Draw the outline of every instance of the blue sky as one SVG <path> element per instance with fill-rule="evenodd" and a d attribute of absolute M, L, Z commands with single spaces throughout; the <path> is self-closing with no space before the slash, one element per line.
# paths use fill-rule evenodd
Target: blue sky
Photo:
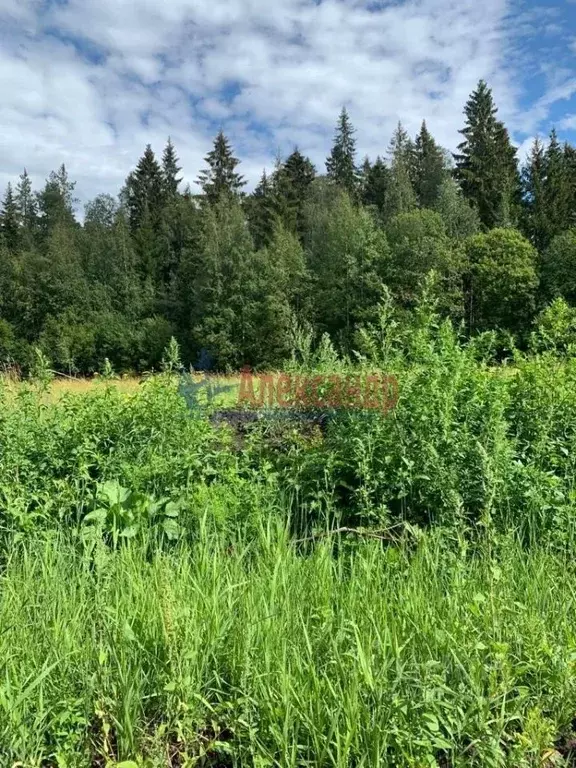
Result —
<path fill-rule="evenodd" d="M 193 183 L 216 130 L 222 127 L 232 140 L 246 176 L 253 184 L 264 167 L 272 168 L 275 156 L 289 153 L 296 143 L 321 169 L 330 146 L 335 120 L 344 103 L 357 129 L 359 156 L 383 154 L 399 119 L 414 134 L 423 118 L 439 142 L 450 150 L 456 146 L 464 102 L 482 76 L 493 88 L 496 101 L 523 158 L 534 136 L 546 136 L 554 123 L 561 137 L 576 143 L 576 2 L 509 0 L 183 0 L 0 0 L 0 186 L 17 177 L 25 166 L 39 186 L 50 171 L 65 161 L 83 203 L 101 191 L 116 194 L 148 141 L 159 154 L 170 134 L 180 156 L 186 181 Z"/>

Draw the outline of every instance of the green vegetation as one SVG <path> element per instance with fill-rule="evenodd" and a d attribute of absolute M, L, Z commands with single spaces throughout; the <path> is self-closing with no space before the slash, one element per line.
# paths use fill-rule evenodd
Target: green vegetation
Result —
<path fill-rule="evenodd" d="M 486 330 L 498 330 L 501 351 L 506 354 L 509 333 L 516 334 L 516 344 L 526 351 L 538 314 L 556 297 L 575 302 L 576 175 L 574 146 L 561 145 L 553 130 L 546 145 L 538 140 L 521 168 L 487 83 L 480 82 L 464 107 L 462 139 L 454 155 L 438 145 L 424 120 L 415 138 L 400 123 L 378 157 L 362 159 L 352 116 L 342 109 L 323 173 L 297 148 L 277 163 L 249 193 L 242 165 L 227 137 L 220 130 L 196 178 L 197 194 L 184 186 L 176 149 L 169 139 L 160 158 L 148 144 L 116 198 L 104 193 L 87 203 L 82 224 L 75 217 L 75 186 L 64 165 L 50 174 L 43 189 L 34 190 L 26 172 L 9 184 L 0 207 L 0 369 L 28 375 L 34 368 L 38 347 L 60 374 L 89 376 L 106 368 L 106 359 L 115 371 L 139 373 L 162 369 L 162 352 L 173 336 L 178 341 L 184 366 L 233 373 L 246 364 L 261 370 L 282 367 L 290 358 L 295 326 L 312 328 L 318 337 L 327 332 L 340 355 L 352 355 L 358 330 L 376 317 L 376 309 L 388 290 L 407 313 L 413 312 L 419 283 L 432 268 L 439 273 L 440 312 L 458 325 L 463 319 L 469 337 Z"/>
<path fill-rule="evenodd" d="M 197 179 L 202 194 L 181 191 L 180 159 L 169 140 L 159 161 L 149 144 L 116 199 L 102 194 L 87 205 L 82 225 L 75 218 L 74 186 L 63 164 L 36 193 L 26 172 L 6 192 L 0 214 L 0 374 L 0 440 L 0 765 L 15 768 L 374 768 L 533 768 L 576 764 L 576 517 L 576 256 L 574 147 L 537 141 L 522 170 L 487 85 L 482 81 L 465 106 L 463 140 L 453 158 L 436 143 L 425 122 L 413 140 L 399 123 L 384 156 L 358 164 L 355 128 L 343 108 L 323 176 L 297 148 L 249 193 L 229 139 L 220 131 Z M 353 389 L 376 374 L 397 379 L 399 400 L 389 412 L 366 408 L 233 408 L 245 366 L 307 378 L 329 404 L 335 377 Z M 235 372 L 227 391 L 181 385 L 190 363 L 196 371 Z M 57 374 L 76 385 L 55 395 Z M 100 374 L 88 391 L 74 376 Z M 119 373 L 147 374 L 116 385 Z"/>
<path fill-rule="evenodd" d="M 379 370 L 397 376 L 400 396 L 395 410 L 328 412 L 323 428 L 285 421 L 279 408 L 243 430 L 213 423 L 215 404 L 199 398 L 192 409 L 178 391 L 179 348 L 173 340 L 162 355 L 164 371 L 127 394 L 115 386 L 112 372 L 88 393 L 69 394 L 47 404 L 46 364 L 39 355 L 36 379 L 0 397 L 0 763 L 28 768 L 219 766 L 438 766 L 569 766 L 576 707 L 574 444 L 576 433 L 576 371 L 573 312 L 560 298 L 544 312 L 525 353 L 512 346 L 505 361 L 493 331 L 467 339 L 439 314 L 434 279 L 429 277 L 411 312 L 386 300 L 356 335 L 354 362 L 337 353 L 326 334 L 318 345 L 301 329 L 286 372 L 356 376 Z"/>

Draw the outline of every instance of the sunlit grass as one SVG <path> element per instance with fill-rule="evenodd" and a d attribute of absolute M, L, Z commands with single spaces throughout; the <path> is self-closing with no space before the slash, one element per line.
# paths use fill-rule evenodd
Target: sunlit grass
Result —
<path fill-rule="evenodd" d="M 146 766 L 169 766 L 168 753 L 178 751 L 185 766 L 211 754 L 215 765 L 320 766 L 533 766 L 554 749 L 554 740 L 569 724 L 576 710 L 574 614 L 576 577 L 569 561 L 545 551 L 524 552 L 510 539 L 497 554 L 480 551 L 472 559 L 457 547 L 451 553 L 433 536 L 423 538 L 413 552 L 366 543 L 335 559 L 329 542 L 321 543 L 305 557 L 290 543 L 282 525 L 262 512 L 262 527 L 256 539 L 226 544 L 206 526 L 197 544 L 154 553 L 137 543 L 114 553 L 99 548 L 88 557 L 65 535 L 30 540 L 13 547 L 4 571 L 0 604 L 0 656 L 3 660 L 0 706 L 0 752 L 6 765 L 19 758 L 26 765 L 40 765 L 40 760 L 75 755 L 75 765 L 100 765 L 95 758 L 149 760 Z"/>

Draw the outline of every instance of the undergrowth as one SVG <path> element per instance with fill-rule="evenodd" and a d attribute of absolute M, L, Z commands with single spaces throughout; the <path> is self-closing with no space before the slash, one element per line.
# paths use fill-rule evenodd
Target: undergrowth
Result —
<path fill-rule="evenodd" d="M 105 380 L 92 392 L 47 403 L 48 381 L 20 385 L 17 396 L 0 392 L 0 764 L 28 768 L 163 768 L 167 766 L 414 766 L 533 766 L 570 764 L 576 715 L 574 452 L 576 424 L 576 362 L 551 335 L 556 322 L 534 332 L 530 350 L 522 352 L 489 334 L 468 341 L 438 315 L 426 292 L 410 327 L 400 322 L 389 304 L 382 305 L 379 322 L 358 335 L 355 360 L 341 358 L 326 337 L 315 347 L 304 334 L 287 372 L 349 376 L 380 372 L 397 377 L 399 398 L 391 411 L 329 409 L 307 429 L 275 412 L 239 431 L 215 419 L 208 403 L 192 408 L 178 392 L 178 379 L 172 367 L 126 395 Z"/>

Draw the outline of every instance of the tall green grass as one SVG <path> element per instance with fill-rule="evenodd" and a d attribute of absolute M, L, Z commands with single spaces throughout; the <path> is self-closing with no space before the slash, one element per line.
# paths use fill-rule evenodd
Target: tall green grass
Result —
<path fill-rule="evenodd" d="M 332 541 L 324 540 L 305 555 L 292 544 L 284 527 L 263 515 L 257 538 L 224 543 L 208 522 L 196 544 L 151 552 L 139 543 L 111 551 L 103 547 L 87 557 L 65 533 L 33 538 L 12 548 L 0 584 L 0 753 L 3 766 L 19 760 L 25 765 L 92 766 L 132 759 L 139 765 L 362 766 L 536 766 L 570 725 L 576 712 L 576 635 L 574 628 L 576 575 L 572 561 L 540 548 L 525 552 L 514 538 L 501 541 L 497 553 L 480 548 L 470 554 L 464 541 L 446 542 L 431 534 L 404 548 L 383 548 L 380 542 L 364 542 L 335 558 Z"/>
<path fill-rule="evenodd" d="M 496 359 L 493 335 L 466 341 L 424 301 L 407 329 L 383 306 L 380 323 L 359 335 L 357 360 L 342 359 L 325 337 L 316 351 L 305 337 L 290 372 L 386 373 L 399 378 L 399 401 L 388 414 L 350 410 L 332 414 L 324 431 L 301 429 L 273 418 L 245 433 L 210 425 L 208 406 L 190 411 L 170 373 L 149 380 L 129 395 L 105 385 L 93 392 L 48 402 L 44 389 L 23 385 L 16 396 L 0 393 L 0 765 L 34 768 L 174 768 L 178 766 L 316 767 L 405 766 L 415 768 L 568 765 L 576 720 L 575 529 L 576 362 L 549 348 L 525 355 L 511 346 L 506 361 Z"/>

